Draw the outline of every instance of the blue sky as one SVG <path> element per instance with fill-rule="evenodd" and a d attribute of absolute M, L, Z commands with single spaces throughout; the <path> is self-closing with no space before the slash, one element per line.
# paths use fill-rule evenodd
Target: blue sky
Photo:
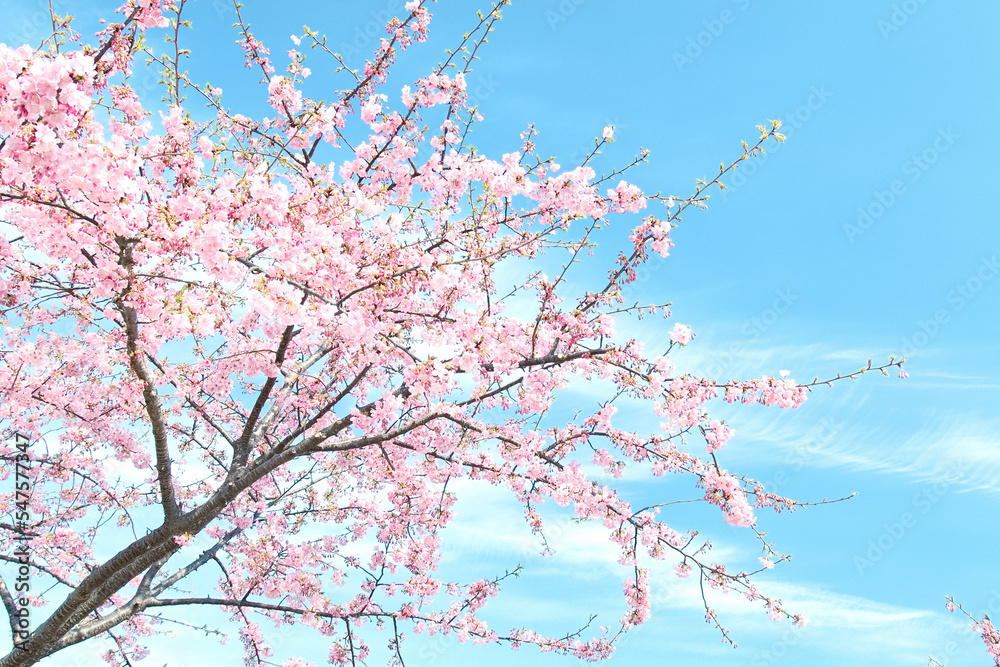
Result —
<path fill-rule="evenodd" d="M 1000 497 L 1000 343 L 1000 237 L 995 200 L 998 89 L 1000 5 L 983 1 L 957 4 L 933 0 L 815 3 L 714 0 L 692 3 L 539 0 L 510 6 L 468 81 L 486 121 L 476 126 L 474 143 L 494 158 L 514 148 L 527 123 L 536 124 L 538 152 L 572 168 L 608 123 L 616 125 L 615 141 L 601 156 L 597 170 L 627 163 L 641 146 L 651 150 L 649 162 L 628 176 L 647 191 L 684 196 L 739 155 L 741 140 L 755 141 L 757 123 L 781 118 L 787 141 L 728 177 L 726 194 L 713 191 L 708 210 L 689 212 L 672 235 L 676 245 L 667 261 L 654 261 L 630 294 L 635 301 L 672 302 L 673 319 L 693 327 L 697 338 L 674 357 L 681 370 L 730 378 L 774 375 L 784 368 L 802 382 L 906 354 L 909 380 L 872 376 L 819 389 L 796 412 L 714 405 L 738 433 L 720 457 L 725 467 L 771 481 L 778 491 L 807 502 L 859 493 L 850 501 L 779 515 L 760 513 L 760 526 L 791 559 L 757 581 L 813 620 L 803 631 L 775 623 L 733 595 L 713 603 L 740 647 L 727 648 L 703 618 L 696 591 L 665 572 L 654 581 L 655 617 L 624 640 L 610 665 L 924 665 L 930 656 L 950 667 L 989 664 L 981 642 L 959 618 L 943 610 L 945 595 L 952 594 L 974 612 L 1000 614 L 996 504 Z M 542 560 L 515 506 L 478 488 L 459 503 L 459 521 L 447 534 L 446 566 L 459 575 L 493 575 L 521 563 L 527 572 L 508 586 L 488 616 L 498 627 L 534 622 L 553 632 L 579 627 L 593 611 L 608 626 L 621 616 L 620 571 L 593 529 L 554 519 L 558 555 Z M 247 3 L 245 14 L 259 39 L 270 45 L 278 67 L 303 23 L 328 34 L 332 46 L 360 61 L 373 48 L 365 32 L 402 1 L 347 3 Z M 234 18 L 223 1 L 199 0 L 191 6 L 192 78 L 222 86 L 230 107 L 263 110 L 228 26 Z M 401 85 L 426 73 L 476 20 L 474 1 L 433 5 L 432 40 L 410 51 L 393 78 Z M 758 554 L 753 540 L 709 511 L 694 510 L 681 516 L 713 541 L 719 561 L 751 564 Z M 412 642 L 410 665 L 463 665 L 481 655 L 487 664 L 511 664 L 508 650 L 460 646 L 441 638 Z M 35 22 L 47 2 L 1 3 L 0 41 L 36 43 Z M 208 639 L 159 650 L 149 664 L 193 664 L 209 650 L 238 661 L 238 642 L 220 650 Z M 620 322 L 618 329 L 663 349 L 670 322 Z M 625 481 L 630 494 L 650 500 L 691 492 L 637 478 Z M 573 661 L 523 648 L 517 665 L 566 665 Z M 92 23 L 103 3 L 63 1 L 58 5 Z M 620 220 L 602 238 L 610 248 L 622 242 L 628 221 Z M 637 429 L 656 421 L 636 412 Z M 325 82 L 318 60 L 310 65 Z"/>

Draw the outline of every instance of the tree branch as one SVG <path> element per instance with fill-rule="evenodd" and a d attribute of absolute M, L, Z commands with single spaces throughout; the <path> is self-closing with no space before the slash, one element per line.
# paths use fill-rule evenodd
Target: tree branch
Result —
<path fill-rule="evenodd" d="M 2 577 L 0 577 L 0 598 L 7 612 L 12 635 L 12 643 L 17 643 L 17 607 L 11 594 Z"/>
<path fill-rule="evenodd" d="M 165 561 L 154 564 L 147 572 L 133 597 L 129 602 L 102 618 L 81 626 L 67 634 L 59 643 L 59 649 L 81 642 L 107 631 L 146 609 L 158 595 L 214 558 L 216 553 L 243 530 L 235 527 L 214 545 L 189 564 L 155 586 L 151 585 L 153 577 Z"/>
<path fill-rule="evenodd" d="M 129 272 L 129 281 L 125 291 L 115 300 L 122 315 L 126 334 L 126 346 L 130 367 L 143 384 L 143 396 L 147 414 L 151 423 L 156 456 L 156 466 L 165 524 L 170 524 L 176 521 L 181 512 L 173 490 L 172 466 L 168 448 L 166 424 L 157 390 L 144 360 L 144 352 L 140 349 L 139 336 L 138 315 L 133 307 L 125 305 L 125 298 L 133 287 L 134 273 L 134 261 L 132 256 L 133 242 L 118 236 L 117 240 L 120 250 L 120 263 Z"/>
<path fill-rule="evenodd" d="M 245 422 L 242 433 L 234 445 L 233 470 L 239 470 L 245 467 L 250 454 L 253 433 L 264 406 L 268 400 L 271 392 L 277 381 L 277 375 L 267 379 L 260 391 L 253 407 Z M 275 355 L 275 365 L 280 367 L 284 361 L 288 346 L 294 334 L 294 329 L 292 325 L 288 325 L 284 330 Z"/>

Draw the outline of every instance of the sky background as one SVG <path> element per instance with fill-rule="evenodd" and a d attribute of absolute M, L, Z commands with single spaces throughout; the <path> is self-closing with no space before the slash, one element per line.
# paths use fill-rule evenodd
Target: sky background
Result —
<path fill-rule="evenodd" d="M 692 2 L 515 1 L 481 53 L 468 88 L 487 120 L 475 127 L 473 143 L 493 159 L 518 147 L 520 131 L 535 123 L 539 155 L 555 156 L 565 170 L 579 163 L 605 125 L 616 125 L 615 140 L 599 158 L 597 172 L 626 163 L 644 146 L 650 161 L 627 176 L 646 191 L 684 197 L 741 153 L 740 140 L 756 141 L 756 124 L 781 118 L 788 141 L 724 178 L 725 194 L 713 189 L 707 211 L 689 211 L 672 234 L 676 246 L 667 260 L 654 259 L 629 293 L 630 301 L 672 302 L 673 320 L 619 321 L 619 331 L 646 341 L 648 353 L 662 350 L 674 320 L 691 326 L 697 338 L 673 357 L 680 370 L 725 379 L 773 376 L 787 368 L 798 381 L 825 378 L 905 355 L 908 380 L 873 375 L 817 389 L 798 411 L 712 404 L 712 415 L 726 418 L 737 434 L 719 457 L 725 468 L 770 482 L 774 490 L 806 502 L 859 494 L 848 501 L 778 515 L 759 512 L 759 528 L 793 559 L 758 577 L 757 585 L 812 621 L 804 630 L 776 623 L 735 595 L 710 600 L 740 648 L 728 647 L 704 620 L 696 586 L 670 575 L 671 562 L 654 571 L 654 617 L 623 640 L 609 665 L 925 665 L 930 657 L 950 667 L 990 664 L 981 641 L 960 617 L 944 611 L 944 595 L 953 595 L 974 613 L 1000 618 L 1000 532 L 996 509 L 1000 494 L 1000 343 L 1000 236 L 996 204 L 1000 5 L 988 2 L 853 0 L 819 3 L 712 0 Z M 457 523 L 445 533 L 445 568 L 460 578 L 491 576 L 522 564 L 526 574 L 510 583 L 485 617 L 498 629 L 524 624 L 555 633 L 578 628 L 595 612 L 595 625 L 615 625 L 623 612 L 620 569 L 598 529 L 552 517 L 555 556 L 543 559 L 515 504 L 478 486 L 459 501 Z M 249 2 L 243 12 L 281 69 L 290 36 L 308 23 L 357 66 L 374 48 L 372 37 L 402 2 Z M 190 7 L 191 77 L 223 87 L 225 103 L 247 115 L 265 111 L 256 75 L 243 69 L 227 3 L 199 0 Z M 385 91 L 398 106 L 398 87 L 427 73 L 488 5 L 466 1 L 434 4 L 431 40 L 408 51 Z M 461 646 L 448 637 L 412 638 L 407 665 L 444 667 L 469 664 L 569 665 L 575 661 L 533 651 Z M 697 507 L 676 516 L 714 543 L 715 560 L 750 569 L 760 554 L 752 535 L 724 524 L 717 511 Z M 223 648 L 210 638 L 157 644 L 149 664 L 240 664 L 238 640 Z M 47 20 L 47 2 L 0 0 L 0 42 L 37 44 Z M 626 477 L 623 487 L 630 496 L 650 502 L 693 494 L 668 481 Z M 62 0 L 55 9 L 77 15 L 85 36 L 110 4 Z M 317 664 L 325 663 L 321 637 L 290 631 L 277 655 L 304 641 Z M 631 221 L 618 217 L 599 241 L 617 248 Z M 317 85 L 344 86 L 318 58 L 310 62 Z M 655 416 L 622 410 L 638 430 L 657 428 Z M 94 664 L 92 649 L 69 656 L 47 664 Z M 592 406 L 596 396 L 572 391 L 562 404 Z"/>

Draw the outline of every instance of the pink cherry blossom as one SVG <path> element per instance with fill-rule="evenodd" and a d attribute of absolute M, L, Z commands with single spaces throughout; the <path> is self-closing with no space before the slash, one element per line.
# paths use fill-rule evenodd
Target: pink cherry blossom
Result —
<path fill-rule="evenodd" d="M 194 609 L 214 627 L 234 627 L 248 664 L 312 665 L 272 638 L 292 621 L 321 640 L 332 664 L 362 664 L 386 646 L 401 664 L 407 632 L 553 651 L 592 662 L 609 656 L 621 635 L 653 614 L 650 562 L 663 560 L 712 589 L 738 592 L 773 618 L 806 621 L 757 588 L 752 575 L 706 559 L 707 545 L 682 515 L 659 511 L 679 498 L 714 504 L 722 515 L 707 519 L 741 528 L 754 527 L 757 510 L 801 507 L 750 478 L 720 467 L 734 430 L 709 414 L 721 401 L 795 409 L 810 388 L 787 377 L 734 380 L 685 373 L 683 359 L 652 355 L 621 333 L 639 328 L 633 316 L 669 310 L 626 304 L 624 291 L 652 252 L 668 255 L 671 228 L 697 196 L 648 196 L 617 169 L 589 158 L 566 168 L 536 152 L 534 127 L 504 151 L 478 151 L 466 140 L 482 117 L 469 105 L 469 60 L 453 57 L 397 88 L 399 56 L 427 38 L 431 15 L 422 1 L 406 2 L 406 14 L 386 18 L 383 35 L 324 99 L 312 99 L 311 53 L 332 54 L 316 32 L 294 38 L 282 75 L 239 8 L 234 37 L 259 82 L 242 112 L 222 105 L 222 91 L 166 67 L 166 86 L 154 95 L 135 88 L 151 45 L 180 40 L 184 3 L 127 0 L 90 46 L 41 49 L 0 45 L 0 209 L 11 230 L 1 238 L 0 422 L 33 442 L 30 456 L 5 439 L 0 455 L 31 458 L 31 574 L 40 580 L 30 642 L 0 660 L 15 667 L 51 660 L 61 647 L 112 635 L 109 664 L 131 664 L 149 653 L 142 639 Z M 613 627 L 546 634 L 527 628 L 492 628 L 486 608 L 515 574 L 453 581 L 443 564 L 458 495 L 494 488 L 522 507 L 524 520 L 549 554 L 550 506 L 596 528 L 617 553 L 621 613 Z M 596 228 L 618 225 L 623 249 L 615 264 L 590 256 Z M 494 29 L 505 2 L 499 2 L 451 52 L 474 54 Z M 630 494 L 633 476 L 665 488 L 663 504 L 639 506 Z M 669 341 L 684 346 L 695 338 L 689 326 L 674 323 Z M 986 618 L 975 626 L 993 652 L 997 633 Z M 764 568 L 783 561 L 754 529 L 747 532 L 765 545 Z M 12 554 L 17 540 L 11 530 L 0 532 L 0 547 Z M 187 46 L 173 42 L 161 62 L 171 63 Z M 706 601 L 705 617 L 729 636 Z M 858 373 L 902 366 L 894 360 Z M 597 144 L 614 139 L 609 125 Z"/>
<path fill-rule="evenodd" d="M 690 327 L 676 322 L 670 333 L 670 339 L 671 341 L 681 345 L 685 345 L 690 342 L 693 337 L 693 335 Z"/>

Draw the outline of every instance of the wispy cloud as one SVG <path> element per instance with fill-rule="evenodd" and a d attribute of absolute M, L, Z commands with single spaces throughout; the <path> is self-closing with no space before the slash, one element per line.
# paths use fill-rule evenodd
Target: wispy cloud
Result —
<path fill-rule="evenodd" d="M 972 415 L 943 411 L 934 417 L 926 428 L 900 428 L 900 419 L 890 419 L 874 425 L 861 419 L 854 421 L 850 414 L 835 409 L 827 411 L 833 425 L 829 436 L 820 441 L 810 437 L 816 430 L 816 424 L 808 420 L 767 420 L 761 417 L 740 424 L 739 436 L 768 444 L 774 459 L 804 461 L 811 468 L 840 468 L 896 475 L 918 482 L 945 481 L 959 489 L 969 491 L 977 489 L 1000 494 L 1000 420 L 988 420 Z M 804 442 L 808 447 L 808 457 L 799 456 Z"/>

